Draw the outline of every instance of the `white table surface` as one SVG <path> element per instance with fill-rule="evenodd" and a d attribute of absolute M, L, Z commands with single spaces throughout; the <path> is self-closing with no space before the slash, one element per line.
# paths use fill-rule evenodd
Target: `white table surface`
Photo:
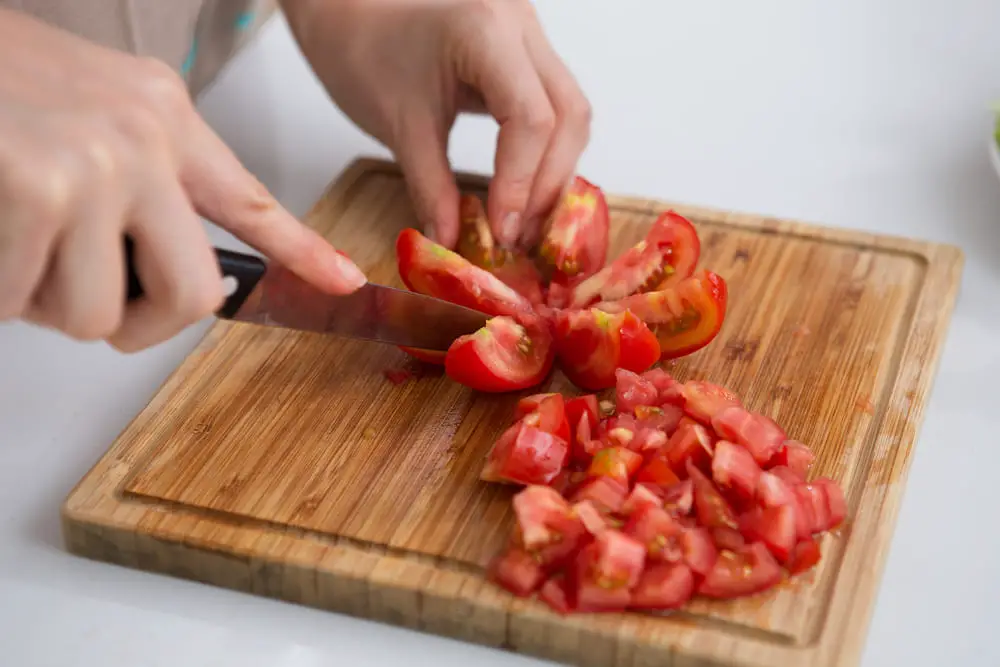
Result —
<path fill-rule="evenodd" d="M 1000 186 L 988 163 L 989 104 L 1000 97 L 1000 4 L 993 0 L 884 0 L 709 2 L 634 0 L 541 0 L 537 5 L 550 36 L 581 81 L 596 110 L 592 142 L 580 170 L 610 192 L 639 194 L 955 243 L 967 252 L 963 286 L 920 437 L 862 662 L 864 666 L 1000 665 L 995 618 L 1000 592 L 997 468 L 1000 464 L 995 422 L 1000 403 L 995 388 L 1000 371 Z M 86 561 L 63 552 L 57 514 L 64 497 L 198 340 L 207 322 L 156 349 L 124 357 L 99 344 L 82 345 L 18 324 L 0 325 L 0 665 L 193 666 L 433 665 L 464 667 L 476 660 L 493 667 L 544 664 L 527 658 L 172 578 Z M 335 174 L 360 153 L 386 154 L 328 104 L 279 18 L 200 101 L 206 116 L 249 166 L 297 215 L 305 212 Z M 479 119 L 463 120 L 453 136 L 452 158 L 459 169 L 490 170 L 495 127 Z"/>

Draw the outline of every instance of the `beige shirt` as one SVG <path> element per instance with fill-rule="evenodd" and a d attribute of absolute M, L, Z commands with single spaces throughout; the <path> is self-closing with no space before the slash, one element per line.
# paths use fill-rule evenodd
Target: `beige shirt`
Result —
<path fill-rule="evenodd" d="M 185 77 L 193 95 L 197 95 L 230 59 L 256 32 L 275 10 L 275 0 L 0 0 L 0 7 L 19 10 L 94 42 L 138 55 L 154 57 L 164 61 Z"/>

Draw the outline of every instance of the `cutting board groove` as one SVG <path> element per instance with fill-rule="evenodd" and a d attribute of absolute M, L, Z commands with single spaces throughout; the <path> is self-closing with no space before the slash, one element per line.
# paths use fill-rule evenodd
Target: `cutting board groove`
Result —
<path fill-rule="evenodd" d="M 536 601 L 517 600 L 483 580 L 483 568 L 510 533 L 512 488 L 478 481 L 484 454 L 507 424 L 518 396 L 476 395 L 438 373 L 396 387 L 381 374 L 410 362 L 393 347 L 219 321 L 69 495 L 62 510 L 66 548 L 83 556 L 374 619 L 486 645 L 585 666 L 706 665 L 848 667 L 859 659 L 917 434 L 960 282 L 963 258 L 956 247 L 682 205 L 672 205 L 695 223 L 704 246 L 701 265 L 720 273 L 730 285 L 730 308 L 724 328 L 712 344 L 670 367 L 679 379 L 703 378 L 734 388 L 752 409 L 768 414 L 817 451 L 816 475 L 832 476 L 844 486 L 850 507 L 848 525 L 823 540 L 824 559 L 815 571 L 763 596 L 730 602 L 697 601 L 682 613 L 558 616 Z M 377 282 L 399 285 L 392 242 L 400 229 L 415 223 L 404 185 L 395 164 L 362 159 L 340 175 L 306 220 L 349 254 Z M 637 241 L 667 203 L 609 195 L 614 254 Z M 576 391 L 558 372 L 536 391 Z M 484 192 L 485 179 L 460 173 L 464 189 Z"/>

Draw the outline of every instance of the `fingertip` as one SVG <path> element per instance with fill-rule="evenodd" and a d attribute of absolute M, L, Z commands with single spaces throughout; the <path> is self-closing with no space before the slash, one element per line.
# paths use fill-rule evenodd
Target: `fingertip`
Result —
<path fill-rule="evenodd" d="M 347 294 L 355 291 L 363 286 L 368 282 L 367 278 L 360 268 L 343 253 L 337 252 L 335 255 L 334 265 L 336 270 L 339 275 L 340 282 L 339 289 Z"/>

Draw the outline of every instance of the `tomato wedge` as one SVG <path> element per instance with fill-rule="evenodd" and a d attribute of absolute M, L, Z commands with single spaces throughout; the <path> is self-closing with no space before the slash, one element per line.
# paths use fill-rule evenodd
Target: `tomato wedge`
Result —
<path fill-rule="evenodd" d="M 778 583 L 781 579 L 782 575 L 780 566 L 765 545 L 760 542 L 754 542 L 736 552 L 722 551 L 712 569 L 698 587 L 697 592 L 708 597 L 724 599 L 746 596 L 760 592 Z"/>
<path fill-rule="evenodd" d="M 571 442 L 571 431 L 567 417 L 565 400 L 562 394 L 556 393 L 546 393 L 529 396 L 521 399 L 515 409 L 515 419 L 519 419 L 530 425 L 552 434 L 567 442 Z"/>
<path fill-rule="evenodd" d="M 695 511 L 700 524 L 708 528 L 723 528 L 738 529 L 737 518 L 732 508 L 709 478 L 708 478 L 688 460 L 687 467 L 687 472 L 693 483 L 694 505 Z"/>
<path fill-rule="evenodd" d="M 609 229 L 609 215 L 606 200 L 602 191 L 584 178 L 576 176 L 571 184 L 551 213 L 544 226 L 544 234 L 539 251 L 540 257 L 547 267 L 553 282 L 559 283 L 590 276 L 604 265 L 607 256 Z"/>
<path fill-rule="evenodd" d="M 678 283 L 693 273 L 700 254 L 700 243 L 696 232 L 690 222 L 675 212 L 669 210 L 656 220 L 643 240 L 627 250 L 610 264 L 588 278 L 575 285 L 571 292 L 566 306 L 570 308 L 583 308 L 602 301 L 616 301 L 632 295 L 666 288 Z"/>
<path fill-rule="evenodd" d="M 458 338 L 450 347 L 445 359 L 445 372 L 453 380 L 473 389 L 484 392 L 504 392 L 532 387 L 540 383 L 551 371 L 554 358 L 550 337 L 546 328 L 538 319 L 521 318 L 528 322 L 526 326 L 509 317 L 495 317 L 488 320 L 485 326 L 476 333 Z"/>
<path fill-rule="evenodd" d="M 480 476 L 482 481 L 507 482 L 526 485 L 537 484 L 548 484 L 559 475 L 567 455 L 568 443 L 553 435 L 519 421 L 506 430 L 492 447 Z"/>
<path fill-rule="evenodd" d="M 560 311 L 555 317 L 554 342 L 561 370 L 572 383 L 586 390 L 596 391 L 614 386 L 616 380 L 615 371 L 621 368 L 638 372 L 644 371 L 659 359 L 660 351 L 656 337 L 642 321 L 629 311 L 613 315 L 598 310 L 581 310 L 577 311 Z"/>
<path fill-rule="evenodd" d="M 662 359 L 681 357 L 692 353 L 706 346 L 716 337 L 724 321 L 727 305 L 727 287 L 723 278 L 708 270 L 702 270 L 677 284 L 658 291 L 630 296 L 617 301 L 604 301 L 593 307 L 611 313 L 618 313 L 629 310 L 646 323 L 658 339 Z"/>

